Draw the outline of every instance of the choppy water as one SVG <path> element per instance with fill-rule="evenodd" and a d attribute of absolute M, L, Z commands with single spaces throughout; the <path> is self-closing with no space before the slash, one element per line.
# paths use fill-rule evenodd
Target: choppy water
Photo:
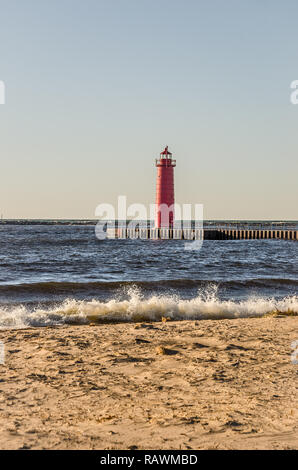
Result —
<path fill-rule="evenodd" d="M 163 315 L 176 319 L 226 318 L 262 315 L 274 310 L 298 312 L 298 296 L 297 242 L 276 240 L 262 240 L 204 241 L 201 251 L 189 251 L 184 249 L 184 242 L 172 240 L 167 241 L 137 240 L 97 240 L 94 233 L 94 226 L 85 225 L 14 225 L 0 225 L 0 327 L 18 327 L 70 323 L 86 323 L 90 321 L 122 321 L 159 320 Z"/>

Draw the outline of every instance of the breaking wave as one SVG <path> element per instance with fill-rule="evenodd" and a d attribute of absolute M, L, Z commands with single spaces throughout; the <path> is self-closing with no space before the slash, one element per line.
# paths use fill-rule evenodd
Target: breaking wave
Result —
<path fill-rule="evenodd" d="M 199 290 L 197 296 L 191 299 L 184 299 L 176 295 L 160 295 L 154 294 L 148 297 L 144 296 L 138 287 L 129 287 L 127 291 L 128 298 L 124 300 L 114 298 L 105 302 L 94 299 L 90 301 L 82 300 L 67 299 L 51 308 L 37 308 L 31 309 L 27 306 L 23 305 L 11 307 L 0 307 L 0 329 L 53 326 L 72 324 L 153 321 L 159 321 L 164 317 L 173 320 L 231 319 L 263 316 L 273 311 L 284 313 L 290 312 L 298 314 L 298 297 L 294 295 L 279 299 L 260 297 L 250 297 L 243 301 L 227 300 L 220 300 L 218 296 L 218 286 L 213 284 L 202 290 Z"/>

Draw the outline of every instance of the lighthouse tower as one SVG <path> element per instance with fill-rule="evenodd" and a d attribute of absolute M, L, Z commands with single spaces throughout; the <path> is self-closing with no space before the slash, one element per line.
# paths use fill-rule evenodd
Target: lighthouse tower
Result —
<path fill-rule="evenodd" d="M 163 152 L 160 153 L 160 158 L 156 160 L 157 173 L 156 192 L 156 207 L 155 228 L 173 228 L 174 220 L 174 168 L 176 165 L 176 160 L 172 160 L 172 153 L 168 151 L 168 146 L 166 146 Z"/>

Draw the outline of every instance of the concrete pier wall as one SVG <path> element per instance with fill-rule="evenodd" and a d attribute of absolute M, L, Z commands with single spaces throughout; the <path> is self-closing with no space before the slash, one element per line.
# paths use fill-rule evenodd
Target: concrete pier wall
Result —
<path fill-rule="evenodd" d="M 261 240 L 276 239 L 298 241 L 298 230 L 274 230 L 228 229 L 170 229 L 162 228 L 158 229 L 140 228 L 116 228 L 116 229 L 107 229 L 107 237 L 113 239 L 113 238 L 122 239 L 130 238 L 131 239 L 149 239 L 156 240 L 160 239 L 165 240 L 169 239 L 182 240 L 249 240 Z"/>

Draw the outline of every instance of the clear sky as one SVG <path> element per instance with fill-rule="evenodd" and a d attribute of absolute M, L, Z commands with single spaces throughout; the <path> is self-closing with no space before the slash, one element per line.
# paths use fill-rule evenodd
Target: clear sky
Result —
<path fill-rule="evenodd" d="M 6 84 L 6 105 L 0 105 L 0 156 L 1 160 L 0 211 L 4 218 L 92 218 L 97 205 L 103 202 L 115 204 L 118 194 L 127 195 L 129 204 L 137 202 L 148 204 L 154 202 L 155 174 L 154 160 L 167 144 L 178 162 L 175 170 L 176 200 L 180 203 L 204 203 L 205 218 L 252 219 L 297 219 L 298 193 L 298 106 L 290 103 L 291 82 L 298 79 L 298 0 L 0 0 L 0 79 Z"/>

